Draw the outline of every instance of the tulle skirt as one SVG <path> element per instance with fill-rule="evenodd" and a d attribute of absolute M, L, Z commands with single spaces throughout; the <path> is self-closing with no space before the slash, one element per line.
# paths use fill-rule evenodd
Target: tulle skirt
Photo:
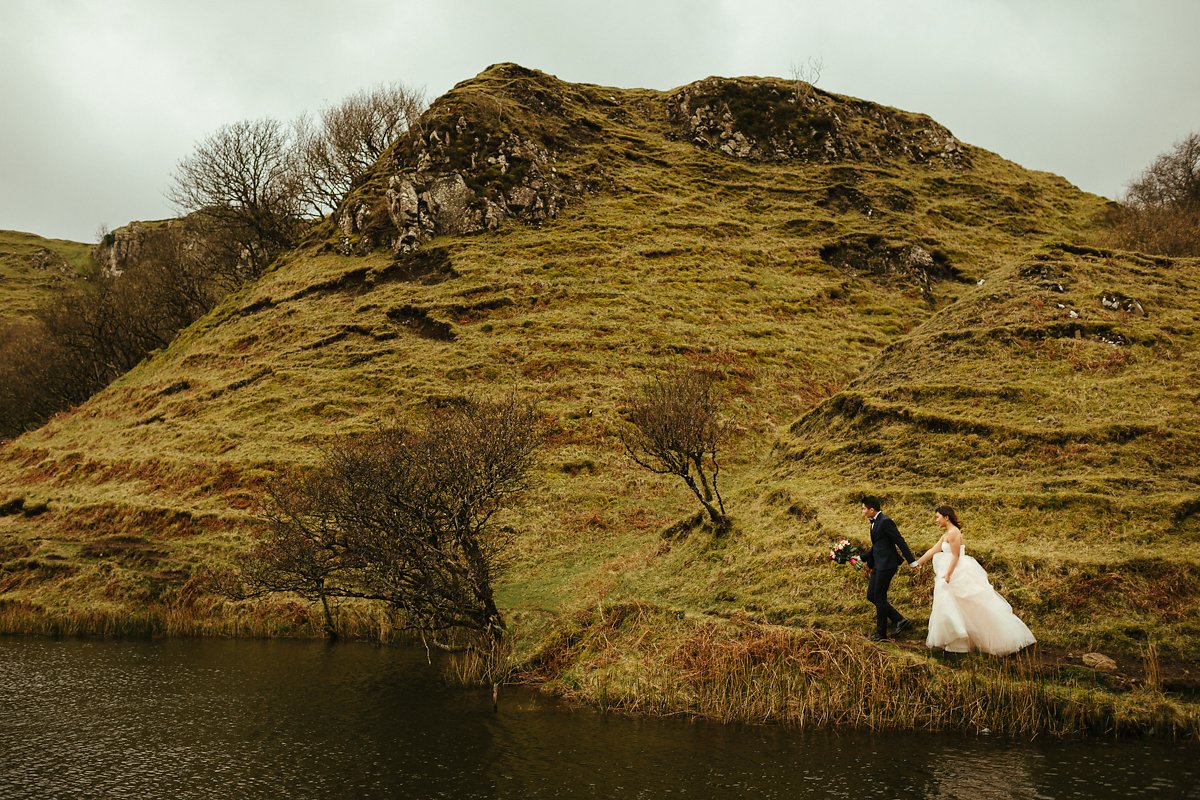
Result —
<path fill-rule="evenodd" d="M 1029 628 L 1013 613 L 1011 605 L 993 589 L 985 571 L 975 559 L 965 554 L 961 555 L 950 583 L 944 579 L 951 560 L 950 553 L 936 553 L 933 559 L 935 581 L 932 608 L 928 626 L 927 646 L 944 648 L 948 652 L 964 653 L 973 649 L 996 655 L 1007 655 L 1036 642 Z"/>

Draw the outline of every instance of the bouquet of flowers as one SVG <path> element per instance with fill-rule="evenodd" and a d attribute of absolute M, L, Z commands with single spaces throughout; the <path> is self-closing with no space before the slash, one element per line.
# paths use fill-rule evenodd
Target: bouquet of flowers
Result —
<path fill-rule="evenodd" d="M 862 567 L 864 563 L 863 558 L 865 551 L 859 546 L 851 542 L 847 539 L 842 539 L 833 546 L 829 552 L 829 559 L 836 564 L 847 564 L 857 569 Z"/>

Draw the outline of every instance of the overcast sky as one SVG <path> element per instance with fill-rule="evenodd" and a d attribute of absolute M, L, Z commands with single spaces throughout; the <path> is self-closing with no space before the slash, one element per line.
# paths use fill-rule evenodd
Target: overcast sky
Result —
<path fill-rule="evenodd" d="M 823 62 L 820 87 L 929 115 L 963 139 L 1031 168 L 1056 172 L 1086 190 L 1114 198 L 1154 157 L 1200 125 L 1200 3 L 1189 0 L 776 0 L 607 0 L 589 3 L 566 0 L 208 0 L 0 0 L 0 229 L 26 230 L 50 237 L 94 241 L 98 227 L 175 215 L 164 195 L 176 164 L 198 141 L 225 123 L 266 116 L 287 120 L 330 104 L 359 89 L 395 81 L 425 88 L 431 99 L 496 62 L 513 61 L 574 82 L 668 89 L 711 75 L 789 75 L 793 66 L 815 57 Z"/>

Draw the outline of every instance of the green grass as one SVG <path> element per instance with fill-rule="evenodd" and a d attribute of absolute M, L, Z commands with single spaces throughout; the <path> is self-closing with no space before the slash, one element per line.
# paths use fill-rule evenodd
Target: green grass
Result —
<path fill-rule="evenodd" d="M 0 231 L 0 322 L 14 318 L 27 317 L 40 305 L 64 287 L 92 274 L 94 267 L 91 255 L 92 245 L 62 240 L 48 239 L 32 234 L 12 231 Z"/>
<path fill-rule="evenodd" d="M 1055 244 L 1094 241 L 1102 199 L 973 147 L 968 170 L 903 162 L 759 163 L 729 159 L 668 136 L 660 92 L 567 86 L 560 116 L 541 119 L 521 78 L 493 69 L 452 96 L 499 96 L 506 126 L 556 137 L 565 180 L 593 180 L 551 224 L 434 240 L 456 276 L 434 284 L 401 280 L 388 252 L 348 258 L 328 252 L 317 236 L 92 400 L 0 449 L 0 498 L 49 503 L 41 516 L 0 516 L 0 600 L 23 610 L 4 625 L 34 629 L 38 618 L 77 621 L 155 613 L 164 632 L 262 631 L 319 631 L 297 611 L 233 606 L 213 599 L 204 576 L 238 560 L 265 480 L 282 466 L 315 462 L 321 441 L 472 392 L 516 390 L 537 398 L 556 425 L 528 502 L 502 519 L 523 534 L 497 595 L 522 644 L 518 655 L 544 671 L 543 644 L 578 625 L 585 640 L 605 607 L 646 608 L 632 641 L 679 643 L 715 624 L 714 641 L 782 627 L 782 637 L 827 636 L 866 659 L 872 649 L 857 638 L 874 620 L 857 578 L 822 559 L 836 537 L 866 538 L 856 498 L 878 493 L 919 552 L 936 541 L 931 509 L 943 502 L 960 508 L 968 545 L 1046 647 L 1136 655 L 1152 644 L 1168 664 L 1200 661 L 1200 588 L 1189 546 L 1200 533 L 1195 319 L 1199 265 Z M 640 471 L 623 455 L 616 433 L 623 389 L 650 372 L 681 362 L 713 367 L 724 373 L 733 435 L 722 462 L 723 491 L 735 528 L 718 539 L 701 527 L 665 539 L 662 533 L 699 510 L 682 485 Z M 591 645 L 565 648 L 561 671 L 541 674 L 565 693 L 598 701 L 620 695 L 622 707 L 727 716 L 709 675 L 706 702 L 645 688 L 657 661 L 627 656 L 622 678 L 606 677 Z M 866 236 L 935 252 L 969 280 L 932 283 L 932 303 L 909 277 L 827 264 L 822 248 Z M 1118 687 L 1083 702 L 1066 680 L 1012 730 L 1063 730 L 1086 716 L 1096 730 L 1122 726 L 1092 712 L 1103 703 L 1158 707 Z M 928 577 L 896 581 L 896 604 L 917 618 L 928 612 Z M 1099 298 L 1110 291 L 1141 300 L 1148 318 L 1105 310 Z M 937 660 L 905 652 L 886 667 L 942 676 Z M 898 711 L 878 725 L 966 726 L 964 715 L 936 721 Z M 361 197 L 383 197 L 387 160 Z M 795 718 L 739 704 L 739 718 Z M 937 677 L 969 701 L 963 677 Z M 414 314 L 449 333 L 433 338 Z"/>

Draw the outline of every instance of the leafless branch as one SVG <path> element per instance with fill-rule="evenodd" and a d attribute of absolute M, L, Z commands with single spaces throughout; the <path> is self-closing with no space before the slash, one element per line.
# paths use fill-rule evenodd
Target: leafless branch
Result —
<path fill-rule="evenodd" d="M 625 451 L 635 463 L 652 472 L 678 476 L 703 505 L 713 523 L 719 525 L 725 523 L 726 513 L 717 484 L 719 469 L 717 450 L 726 430 L 719 416 L 723 399 L 714 373 L 695 369 L 678 369 L 663 375 L 654 377 L 636 387 L 627 399 L 627 423 L 620 435 Z"/>
<path fill-rule="evenodd" d="M 544 431 L 535 407 L 511 397 L 502 401 L 471 400 L 436 414 L 422 424 L 385 427 L 368 436 L 339 439 L 327 448 L 322 464 L 308 476 L 291 478 L 271 489 L 267 531 L 257 542 L 244 575 L 250 585 L 268 591 L 292 591 L 314 601 L 340 597 L 382 601 L 401 614 L 411 627 L 425 632 L 470 631 L 497 642 L 506 628 L 495 603 L 492 585 L 507 543 L 506 531 L 494 523 L 495 514 L 510 506 L 524 490 Z"/>

